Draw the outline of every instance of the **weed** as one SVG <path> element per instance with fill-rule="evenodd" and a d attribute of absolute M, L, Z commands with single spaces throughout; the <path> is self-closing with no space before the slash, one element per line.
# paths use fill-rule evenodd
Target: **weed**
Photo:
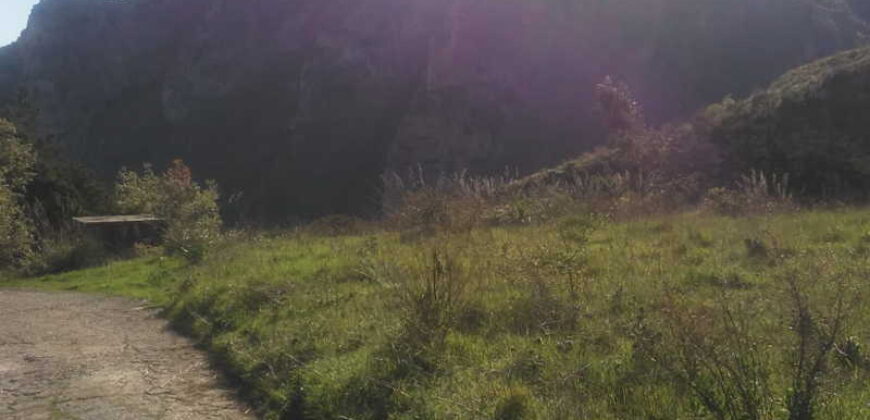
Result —
<path fill-rule="evenodd" d="M 689 232 L 688 238 L 691 242 L 703 248 L 710 248 L 714 243 L 712 239 L 707 235 L 703 232 L 693 230 Z"/>
<path fill-rule="evenodd" d="M 508 391 L 508 395 L 500 400 L 495 410 L 494 419 L 499 420 L 520 420 L 528 418 L 532 409 L 531 402 L 533 398 L 529 390 L 522 387 L 514 387 Z"/>
<path fill-rule="evenodd" d="M 661 341 L 659 353 L 665 362 L 665 367 L 690 389 L 699 403 L 718 419 L 764 419 L 771 410 L 772 397 L 768 389 L 769 371 L 760 354 L 761 344 L 749 333 L 748 320 L 739 316 L 727 303 L 723 302 L 718 308 L 710 307 L 690 308 L 670 300 L 663 311 L 668 324 L 667 340 Z"/>
<path fill-rule="evenodd" d="M 832 229 L 821 236 L 820 240 L 825 243 L 838 243 L 844 241 L 845 237 L 844 233 L 836 229 Z"/>
<path fill-rule="evenodd" d="M 529 383 L 533 383 L 538 382 L 541 378 L 542 373 L 546 365 L 546 361 L 539 355 L 533 351 L 526 351 L 516 357 L 512 364 L 507 368 L 507 376 L 512 379 Z"/>
<path fill-rule="evenodd" d="M 402 300 L 407 312 L 401 334 L 390 347 L 391 353 L 396 361 L 395 368 L 399 377 L 425 372 L 434 372 L 437 364 L 436 358 L 443 346 L 450 329 L 456 327 L 456 320 L 463 303 L 466 282 L 465 273 L 454 256 L 434 248 L 430 254 L 428 263 L 419 274 L 418 280 L 406 286 Z"/>
<path fill-rule="evenodd" d="M 753 171 L 748 174 L 744 175 L 738 180 L 734 189 L 730 189 L 719 187 L 713 188 L 708 191 L 704 200 L 704 207 L 718 214 L 734 217 L 783 212 L 793 210 L 796 206 L 788 190 L 788 176 L 767 175 L 760 171 Z"/>
<path fill-rule="evenodd" d="M 863 347 L 857 337 L 851 336 L 839 341 L 834 348 L 834 353 L 838 362 L 844 367 L 856 369 L 870 369 L 870 359 L 864 353 Z"/>
<path fill-rule="evenodd" d="M 701 273 L 693 274 L 691 279 L 699 283 L 726 289 L 738 290 L 751 288 L 753 284 L 747 281 L 738 272 L 716 273 L 703 272 Z"/>
<path fill-rule="evenodd" d="M 827 358 L 841 339 L 847 314 L 842 283 L 837 285 L 838 293 L 828 315 L 823 317 L 818 315 L 810 306 L 809 298 L 803 290 L 799 281 L 794 277 L 788 277 L 787 282 L 788 294 L 792 312 L 791 329 L 797 340 L 793 353 L 792 370 L 792 384 L 787 401 L 790 420 L 810 420 L 814 418 L 821 380 L 826 368 Z"/>
<path fill-rule="evenodd" d="M 601 225 L 600 218 L 592 214 L 581 214 L 583 215 L 574 216 L 564 219 L 559 225 L 559 235 L 561 239 L 574 246 L 585 246 L 588 242 L 590 236 L 595 229 Z"/>

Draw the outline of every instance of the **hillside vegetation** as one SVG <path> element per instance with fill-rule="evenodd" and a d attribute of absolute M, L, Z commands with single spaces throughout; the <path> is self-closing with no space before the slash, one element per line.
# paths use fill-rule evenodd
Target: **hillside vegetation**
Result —
<path fill-rule="evenodd" d="M 397 91 L 380 84 L 391 72 L 356 80 L 352 63 L 330 74 L 334 57 L 361 57 L 338 36 L 313 60 L 301 59 L 299 118 L 293 120 L 293 141 L 276 148 L 256 142 L 238 157 L 270 174 L 238 172 L 259 179 L 259 199 L 276 198 L 275 212 L 301 198 L 331 201 L 343 187 L 355 193 L 323 208 L 350 210 L 370 185 L 378 188 L 377 216 L 367 221 L 336 214 L 290 230 L 222 230 L 217 183 L 199 183 L 180 159 L 164 170 L 119 171 L 111 210 L 153 213 L 165 219 L 163 243 L 137 244 L 125 253 L 137 258 L 100 264 L 93 268 L 21 280 L 5 280 L 3 285 L 114 294 L 150 299 L 177 328 L 198 339 L 267 419 L 790 419 L 870 419 L 870 308 L 864 303 L 870 290 L 870 211 L 865 207 L 869 176 L 870 49 L 857 49 L 800 67 L 744 100 L 729 98 L 684 121 L 657 126 L 656 102 L 645 108 L 622 78 L 604 77 L 587 92 L 608 140 L 595 150 L 524 177 L 511 170 L 495 176 L 475 176 L 472 171 L 428 172 L 442 162 L 426 159 L 413 170 L 382 171 L 392 160 L 358 136 L 347 150 L 344 136 L 372 122 L 379 132 L 417 140 L 452 156 L 453 150 L 408 127 L 439 127 L 428 117 L 394 110 L 424 101 L 424 111 L 459 109 L 455 115 L 491 125 L 493 138 L 507 126 L 510 115 L 459 106 L 437 81 L 464 80 L 465 72 L 438 71 L 445 56 L 470 60 L 454 42 L 448 54 L 418 33 L 430 47 L 418 62 L 429 77 L 422 92 L 415 76 Z M 857 42 L 864 27 L 848 2 L 770 1 L 661 2 L 656 3 L 667 18 L 652 25 L 636 7 L 595 10 L 618 21 L 640 19 L 623 41 L 640 40 L 657 27 L 655 55 L 717 63 L 715 49 L 667 51 L 673 35 L 662 22 L 687 24 L 717 41 L 703 17 L 715 11 L 780 18 L 773 47 L 788 54 L 742 75 L 757 81 L 812 39 L 821 43 L 831 29 L 853 28 L 844 39 Z M 27 251 L 0 256 L 22 267 L 52 241 L 35 233 L 40 219 L 28 197 L 41 170 L 36 145 L 5 123 L 0 158 L 19 163 L 0 173 L 0 229 Z M 445 17 L 444 36 L 495 41 L 494 24 L 473 32 L 475 18 L 527 16 L 532 27 L 564 2 L 512 1 L 475 5 L 459 0 Z M 267 131 L 275 127 L 213 117 L 233 114 L 234 105 L 184 108 L 184 86 L 164 92 L 161 105 L 175 104 L 168 116 L 200 115 L 182 133 L 196 133 L 202 123 L 219 132 L 224 122 Z M 372 31 L 361 49 L 382 59 L 368 62 L 377 70 L 394 55 L 375 47 L 384 35 L 369 14 L 317 14 L 306 2 L 299 7 L 342 28 L 351 16 Z M 288 149 L 296 160 L 312 154 L 335 160 L 339 168 L 283 165 Z M 126 16 L 141 7 L 161 15 L 160 3 L 132 2 L 110 6 Z M 380 136 L 378 140 L 416 158 L 415 145 Z M 320 152 L 320 144 L 332 151 L 371 153 L 347 166 L 339 154 Z M 189 136 L 193 160 L 221 162 L 193 151 L 212 145 Z M 410 1 L 402 11 L 432 24 L 431 15 L 414 15 L 423 4 Z M 493 63 L 512 63 L 508 52 L 485 49 Z M 457 124 L 448 133 L 463 133 L 480 141 L 474 125 Z M 251 9 L 247 18 L 228 22 L 248 28 L 264 11 Z M 362 99 L 369 92 L 389 93 L 372 109 Z M 547 143 L 514 142 L 507 134 L 498 141 L 542 150 Z M 306 181 L 307 187 L 281 183 L 285 176 Z M 39 19 L 57 18 L 46 1 Z M 526 109 L 521 100 L 504 106 L 520 114 Z M 240 194 L 231 194 L 224 204 L 239 205 Z M 327 188 L 324 195 L 305 196 L 313 189 Z M 174 131 L 147 124 L 156 134 Z M 219 38 L 196 38 L 210 46 Z M 344 103 L 347 93 L 361 102 Z"/>
<path fill-rule="evenodd" d="M 556 166 L 539 171 L 516 182 L 510 188 L 527 190 L 556 185 L 581 184 L 591 178 L 618 175 L 645 176 L 646 188 L 657 188 L 680 199 L 696 198 L 712 188 L 730 188 L 751 172 L 778 176 L 789 192 L 804 201 L 866 200 L 870 177 L 870 128 L 867 124 L 870 106 L 870 48 L 861 48 L 840 53 L 797 68 L 776 79 L 770 86 L 742 99 L 726 98 L 683 122 L 656 127 L 648 125 L 642 108 L 624 84 L 598 85 L 607 87 L 615 98 L 601 100 L 606 125 L 611 134 L 607 145 Z"/>
<path fill-rule="evenodd" d="M 538 226 L 476 229 L 466 233 L 441 234 L 410 242 L 390 232 L 327 237 L 309 232 L 232 238 L 196 267 L 164 257 L 147 257 L 83 271 L 12 283 L 28 287 L 101 292 L 151 298 L 178 326 L 201 340 L 269 418 L 589 418 L 784 418 L 857 419 L 869 417 L 870 341 L 867 274 L 870 270 L 870 211 L 858 209 L 796 213 L 739 219 L 692 213 L 616 223 L 575 215 Z"/>
<path fill-rule="evenodd" d="M 631 85 L 653 123 L 683 119 L 726 95 L 745 96 L 797 65 L 863 44 L 869 32 L 864 2 L 853 0 L 648 0 L 642 2 L 585 0 L 361 0 L 355 2 L 263 0 L 252 6 L 245 2 L 206 0 L 41 0 L 19 42 L 0 50 L 0 116 L 31 128 L 36 139 L 53 142 L 109 179 L 123 166 L 138 167 L 143 161 L 160 164 L 180 157 L 205 177 L 218 181 L 235 205 L 224 210 L 235 220 L 280 223 L 335 213 L 376 214 L 379 176 L 389 170 L 403 172 L 420 164 L 430 176 L 466 170 L 479 174 L 500 173 L 506 166 L 525 175 L 603 145 L 607 134 L 599 122 L 593 85 L 611 73 Z M 24 125 L 6 105 L 27 105 L 37 114 Z"/>
<path fill-rule="evenodd" d="M 711 141 L 721 146 L 726 155 L 729 170 L 737 172 L 753 169 L 789 175 L 800 192 L 817 196 L 838 197 L 854 195 L 864 199 L 870 183 L 870 124 L 867 117 L 870 104 L 870 49 L 865 48 L 838 54 L 791 71 L 773 83 L 769 88 L 743 100 L 727 100 L 708 109 L 705 116 L 712 122 Z"/>

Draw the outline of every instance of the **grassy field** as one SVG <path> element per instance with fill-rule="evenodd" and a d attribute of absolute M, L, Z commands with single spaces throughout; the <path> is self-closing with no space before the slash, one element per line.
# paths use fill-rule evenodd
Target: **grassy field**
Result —
<path fill-rule="evenodd" d="M 304 234 L 238 237 L 222 245 L 194 267 L 162 256 L 113 263 L 103 267 L 34 279 L 7 281 L 8 286 L 117 294 L 152 300 L 181 329 L 200 339 L 239 381 L 250 399 L 270 418 L 355 419 L 378 418 L 615 419 L 780 418 L 867 419 L 870 413 L 870 308 L 863 300 L 870 291 L 870 210 L 806 211 L 755 218 L 728 218 L 691 213 L 616 224 L 581 214 L 538 226 L 495 228 L 414 237 L 392 233 L 329 237 Z"/>

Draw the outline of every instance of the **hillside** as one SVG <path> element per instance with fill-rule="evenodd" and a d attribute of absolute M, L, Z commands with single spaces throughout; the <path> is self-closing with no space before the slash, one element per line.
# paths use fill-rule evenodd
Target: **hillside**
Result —
<path fill-rule="evenodd" d="M 549 168 L 542 169 L 513 183 L 512 190 L 527 190 L 581 181 L 592 176 L 611 176 L 629 173 L 636 175 L 642 173 L 679 181 L 680 177 L 703 176 L 707 182 L 699 188 L 733 187 L 735 181 L 753 171 L 786 179 L 790 192 L 804 199 L 866 199 L 870 181 L 870 48 L 860 48 L 815 61 L 787 72 L 769 86 L 741 99 L 728 98 L 710 106 L 680 124 L 655 127 L 645 125 L 631 132 L 613 133 L 611 144 Z M 612 142 L 623 138 L 661 152 L 644 165 L 625 148 Z"/>
<path fill-rule="evenodd" d="M 377 207 L 378 175 L 388 169 L 402 170 L 421 163 L 428 174 L 467 168 L 480 172 L 500 171 L 507 166 L 526 173 L 588 150 L 605 138 L 595 111 L 592 88 L 605 74 L 614 74 L 631 84 L 654 121 L 683 117 L 728 94 L 745 95 L 795 65 L 861 44 L 869 30 L 862 2 L 786 0 L 711 0 L 699 2 L 656 0 L 639 9 L 629 2 L 514 0 L 416 0 L 310 1 L 260 0 L 254 3 L 223 0 L 127 0 L 43 0 L 35 9 L 26 32 L 17 43 L 0 51 L 0 96 L 12 100 L 24 96 L 38 114 L 35 132 L 53 140 L 109 177 L 121 166 L 137 167 L 143 161 L 161 163 L 180 156 L 205 177 L 218 179 L 226 197 L 236 196 L 234 212 L 249 219 L 285 220 L 292 216 L 366 211 Z"/>
<path fill-rule="evenodd" d="M 734 173 L 756 168 L 770 173 L 789 174 L 796 191 L 817 196 L 840 197 L 851 195 L 866 199 L 866 192 L 870 186 L 870 137 L 870 49 L 865 48 L 838 54 L 791 71 L 774 82 L 770 87 L 743 100 L 727 100 L 708 109 L 704 116 L 711 125 L 710 139 L 721 147 L 727 158 L 726 164 Z"/>

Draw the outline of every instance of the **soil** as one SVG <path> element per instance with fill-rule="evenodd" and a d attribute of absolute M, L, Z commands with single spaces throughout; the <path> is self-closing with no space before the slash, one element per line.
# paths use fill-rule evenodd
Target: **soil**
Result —
<path fill-rule="evenodd" d="M 193 347 L 192 342 L 170 331 L 166 323 L 142 302 L 78 294 L 0 290 L 0 419 L 113 419 L 248 419 L 254 417 L 246 407 L 234 398 L 234 394 L 210 367 L 206 355 Z"/>

